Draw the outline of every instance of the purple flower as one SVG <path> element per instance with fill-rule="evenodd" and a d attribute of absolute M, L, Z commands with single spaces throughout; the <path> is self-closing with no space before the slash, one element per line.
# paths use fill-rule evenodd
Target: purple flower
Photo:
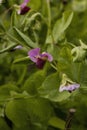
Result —
<path fill-rule="evenodd" d="M 31 60 L 35 63 L 36 63 L 36 66 L 40 69 L 42 69 L 46 62 L 47 61 L 51 62 L 53 59 L 53 58 L 50 54 L 46 52 L 40 53 L 40 48 L 36 48 L 31 50 L 28 52 L 28 54 Z"/>
<path fill-rule="evenodd" d="M 79 88 L 80 86 L 80 84 L 74 83 L 73 84 L 69 84 L 64 86 L 62 85 L 60 86 L 59 91 L 60 92 L 64 91 L 65 90 L 70 92 L 70 93 L 75 90 Z"/>
<path fill-rule="evenodd" d="M 29 1 L 30 0 L 24 0 L 24 2 L 20 5 L 20 9 L 18 10 L 18 14 L 24 15 L 26 13 L 30 10 L 30 6 L 29 8 L 27 5 Z"/>

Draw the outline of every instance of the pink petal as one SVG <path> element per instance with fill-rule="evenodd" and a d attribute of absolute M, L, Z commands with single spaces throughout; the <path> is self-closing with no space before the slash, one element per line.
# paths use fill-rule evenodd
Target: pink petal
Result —
<path fill-rule="evenodd" d="M 41 54 L 41 57 L 47 57 L 47 59 L 49 62 L 53 61 L 53 58 L 51 54 L 44 52 Z"/>
<path fill-rule="evenodd" d="M 40 48 L 36 48 L 31 50 L 28 52 L 28 54 L 29 56 L 32 61 L 36 63 L 37 61 L 37 57 L 39 56 L 40 52 Z"/>
<path fill-rule="evenodd" d="M 24 0 L 24 2 L 20 5 L 22 9 L 23 8 L 27 5 L 27 4 L 29 1 L 30 0 Z"/>

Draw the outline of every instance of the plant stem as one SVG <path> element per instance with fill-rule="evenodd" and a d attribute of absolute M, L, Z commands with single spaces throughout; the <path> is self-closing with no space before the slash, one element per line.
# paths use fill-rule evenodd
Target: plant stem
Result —
<path fill-rule="evenodd" d="M 67 118 L 65 126 L 65 130 L 70 130 L 71 128 L 71 123 L 73 116 L 76 111 L 76 110 L 72 108 L 73 109 L 69 109 L 69 113 Z"/>
<path fill-rule="evenodd" d="M 47 0 L 47 4 L 48 16 L 48 25 L 50 29 L 51 27 L 51 15 L 50 4 L 50 0 Z"/>
<path fill-rule="evenodd" d="M 48 25 L 49 31 L 48 29 L 48 34 L 50 34 L 52 39 L 52 43 L 55 43 L 54 39 L 51 28 L 51 13 L 50 4 L 50 0 L 45 0 L 47 1 L 47 5 L 48 15 Z"/>
<path fill-rule="evenodd" d="M 52 67 L 57 71 L 58 71 L 57 67 L 55 65 L 51 64 Z"/>

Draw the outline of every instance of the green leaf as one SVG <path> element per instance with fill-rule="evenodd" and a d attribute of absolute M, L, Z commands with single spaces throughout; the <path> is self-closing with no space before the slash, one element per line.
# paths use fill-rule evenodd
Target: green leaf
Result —
<path fill-rule="evenodd" d="M 3 32 L 7 31 L 6 30 L 2 20 L 0 18 L 0 33 L 2 31 Z"/>
<path fill-rule="evenodd" d="M 11 97 L 10 93 L 12 90 L 18 92 L 19 90 L 16 86 L 10 83 L 8 83 L 8 84 L 0 86 L 0 102 L 4 102 L 3 103 L 9 99 Z"/>
<path fill-rule="evenodd" d="M 5 84 L 1 86 L 0 87 L 0 95 L 6 95 L 4 96 L 9 95 L 10 95 L 10 91 L 12 90 L 16 91 L 20 90 L 16 87 L 18 86 L 13 85 L 15 84 L 8 83 L 6 84 Z"/>
<path fill-rule="evenodd" d="M 14 60 L 14 62 L 12 63 L 17 64 L 27 64 L 28 63 L 29 64 L 30 63 L 29 56 L 26 57 L 25 57 L 18 59 Z"/>
<path fill-rule="evenodd" d="M 45 99 L 38 97 L 34 97 L 36 98 L 31 98 L 26 100 L 27 104 L 27 108 L 26 106 L 27 111 L 30 116 L 30 117 L 33 122 L 36 121 L 34 122 L 38 122 L 41 123 L 39 122 L 47 123 L 53 113 L 53 109 L 49 101 Z"/>
<path fill-rule="evenodd" d="M 21 93 L 19 93 L 15 91 L 10 91 L 11 97 L 15 99 L 19 99 L 28 98 L 29 96 L 29 94 L 25 91 L 24 91 Z"/>
<path fill-rule="evenodd" d="M 45 79 L 40 89 L 39 90 L 39 94 L 40 92 L 41 96 L 55 102 L 60 102 L 66 100 L 70 95 L 70 93 L 66 92 L 64 92 L 60 93 L 59 90 L 60 82 L 60 78 L 58 73 L 53 73 L 55 74 L 52 74 Z"/>
<path fill-rule="evenodd" d="M 30 130 L 31 129 L 32 130 L 29 124 L 27 125 L 18 127 L 16 126 L 13 127 L 13 130 Z"/>
<path fill-rule="evenodd" d="M 17 11 L 15 9 L 12 13 L 11 18 L 11 26 L 17 26 L 15 27 L 20 26 L 19 22 L 20 20 L 18 16 L 20 15 L 17 15 Z"/>
<path fill-rule="evenodd" d="M 33 41 L 35 41 L 41 45 L 43 45 L 44 44 L 46 40 L 47 32 L 48 28 L 45 19 L 44 21 L 44 17 L 41 15 L 42 14 L 37 12 L 33 14 L 28 18 L 26 19 L 25 24 L 24 30 L 25 32 L 28 31 L 29 35 Z"/>
<path fill-rule="evenodd" d="M 19 35 L 26 43 L 26 45 L 30 47 L 35 48 L 37 47 L 37 44 L 35 43 L 27 36 L 18 29 L 15 27 L 14 28 L 14 29 Z"/>
<path fill-rule="evenodd" d="M 0 107 L 0 117 L 4 117 L 4 104 L 3 107 L 2 106 Z M 0 104 L 1 105 L 1 104 Z"/>
<path fill-rule="evenodd" d="M 80 65 L 79 71 L 79 75 L 80 83 L 86 85 L 87 85 L 87 64 L 83 63 L 81 64 Z"/>
<path fill-rule="evenodd" d="M 40 8 L 41 4 L 41 0 L 35 1 L 37 0 L 33 0 L 29 2 L 29 5 L 32 9 L 36 10 Z"/>
<path fill-rule="evenodd" d="M 26 104 L 25 100 L 21 99 L 19 100 L 13 100 L 7 103 L 5 111 L 6 112 L 6 116 L 18 127 L 24 126 L 27 125 L 28 121 L 29 122 L 28 116 L 26 110 Z"/>
<path fill-rule="evenodd" d="M 38 21 L 39 23 L 39 19 L 41 22 L 42 15 L 38 12 L 34 13 L 36 12 L 32 12 L 32 14 L 28 17 L 30 18 L 25 18 L 27 19 L 23 22 L 25 23 L 24 31 L 27 31 L 30 27 L 31 29 L 36 27 L 33 27 L 36 25 L 34 24 L 38 23 L 38 24 L 37 24 L 36 28 L 37 28 L 41 28 L 39 27 L 40 23 L 39 24 Z"/>
<path fill-rule="evenodd" d="M 58 59 L 58 70 L 63 72 L 66 71 L 64 72 L 71 71 L 69 69 L 72 63 L 72 59 L 71 50 L 69 47 L 65 46 L 61 48 L 59 52 Z"/>
<path fill-rule="evenodd" d="M 46 39 L 47 35 L 47 29 L 48 31 L 47 24 L 44 22 L 41 23 L 41 28 L 39 32 L 39 44 L 41 45 L 45 44 Z"/>
<path fill-rule="evenodd" d="M 66 29 L 67 29 L 71 22 L 73 17 L 73 12 L 71 12 L 67 11 L 66 13 L 65 11 L 61 19 L 58 19 L 55 24 L 53 30 L 53 35 L 55 42 L 56 43 L 61 37 L 64 33 Z"/>
<path fill-rule="evenodd" d="M 14 48 L 17 44 L 14 44 L 10 45 L 7 47 L 1 50 L 0 49 L 0 54 L 5 52 L 9 51 Z"/>
<path fill-rule="evenodd" d="M 47 21 L 48 19 L 48 15 L 47 11 L 48 13 L 47 1 L 42 0 L 41 3 L 41 12 L 43 16 L 44 16 Z"/>
<path fill-rule="evenodd" d="M 31 94 L 37 94 L 38 89 L 42 84 L 43 80 L 44 82 L 45 77 L 45 73 L 42 69 L 42 71 L 38 71 L 30 76 L 25 82 L 23 88 L 21 89 L 26 90 L 28 91 L 26 92 L 29 92 Z"/>
<path fill-rule="evenodd" d="M 60 128 L 62 130 L 64 129 L 65 125 L 65 121 L 64 121 L 61 119 L 57 117 L 51 117 L 51 119 L 49 121 L 49 125 L 53 126 L 51 127 Z"/>
<path fill-rule="evenodd" d="M 22 42 L 19 40 L 17 35 L 12 32 L 14 30 L 11 30 L 10 34 L 8 31 L 7 35 L 10 40 L 18 44 L 19 45 L 25 45 L 25 42 L 24 44 L 22 40 Z"/>
<path fill-rule="evenodd" d="M 49 44 L 47 50 L 53 57 L 54 60 L 58 60 L 60 49 L 59 47 L 54 44 Z"/>
<path fill-rule="evenodd" d="M 47 100 L 40 98 L 36 98 L 38 97 L 33 98 L 29 97 L 31 98 L 23 99 L 19 99 L 10 101 L 6 104 L 6 108 L 5 111 L 6 115 L 13 123 L 16 127 L 27 126 L 29 124 L 33 125 L 31 123 L 31 122 L 35 123 L 44 122 L 46 123 L 50 118 L 52 113 L 53 113 L 53 110 L 50 104 Z"/>
<path fill-rule="evenodd" d="M 73 61 L 76 62 L 80 62 L 86 59 L 87 53 L 87 45 L 85 44 L 80 40 L 80 45 L 76 47 L 73 48 L 71 52 L 73 56 Z"/>
<path fill-rule="evenodd" d="M 4 119 L 0 117 L 0 130 L 12 130 L 10 128 L 7 124 Z"/>

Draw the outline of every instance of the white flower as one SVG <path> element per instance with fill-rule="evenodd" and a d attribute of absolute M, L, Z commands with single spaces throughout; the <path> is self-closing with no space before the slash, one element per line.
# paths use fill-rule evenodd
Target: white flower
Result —
<path fill-rule="evenodd" d="M 80 86 L 80 84 L 74 83 L 73 84 L 69 84 L 64 86 L 61 85 L 59 89 L 59 92 L 61 92 L 65 90 L 71 92 L 79 88 Z"/>

